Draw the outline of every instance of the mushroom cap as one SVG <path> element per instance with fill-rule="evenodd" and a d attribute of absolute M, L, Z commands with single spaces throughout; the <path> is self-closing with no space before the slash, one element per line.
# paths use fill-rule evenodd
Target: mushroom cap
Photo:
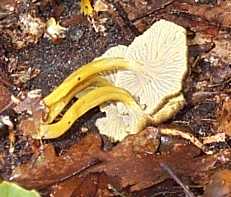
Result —
<path fill-rule="evenodd" d="M 184 28 L 166 20 L 160 20 L 153 25 L 141 35 L 135 38 L 133 42 L 128 46 L 119 45 L 111 48 L 104 53 L 100 58 L 113 57 L 122 57 L 128 59 L 134 69 L 130 70 L 121 70 L 103 73 L 104 76 L 117 86 L 125 89 L 130 92 L 146 113 L 150 114 L 154 114 L 167 99 L 179 93 L 182 88 L 182 81 L 187 71 L 187 54 L 186 31 Z"/>
<path fill-rule="evenodd" d="M 136 111 L 120 102 L 116 102 L 118 103 L 108 103 L 104 105 L 101 106 L 101 111 L 106 113 L 106 116 L 98 119 L 96 121 L 96 125 L 99 130 L 101 134 L 103 134 L 109 137 L 113 140 L 115 141 L 119 141 L 123 140 L 126 136 L 130 134 L 134 134 L 144 128 L 147 122 L 147 116 L 140 111 Z M 118 108 L 118 104 L 123 110 L 119 111 Z"/>

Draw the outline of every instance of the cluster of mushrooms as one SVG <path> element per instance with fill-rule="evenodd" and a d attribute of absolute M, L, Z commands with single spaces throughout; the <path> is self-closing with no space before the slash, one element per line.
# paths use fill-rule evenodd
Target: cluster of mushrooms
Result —
<path fill-rule="evenodd" d="M 187 53 L 186 30 L 182 27 L 166 20 L 160 20 L 153 25 L 141 35 L 135 38 L 133 42 L 128 46 L 120 45 L 110 48 L 101 56 L 95 59 L 91 62 L 82 66 L 65 79 L 55 90 L 46 97 L 43 100 L 49 111 L 46 121 L 42 122 L 38 130 L 33 137 L 37 139 L 48 139 L 57 138 L 66 132 L 78 118 L 94 107 L 99 106 L 101 111 L 105 112 L 105 116 L 96 120 L 96 125 L 101 134 L 106 135 L 115 141 L 119 141 L 123 139 L 128 135 L 137 133 L 149 124 L 157 125 L 170 118 L 183 107 L 185 101 L 182 92 L 182 82 L 187 71 Z M 56 121 L 56 118 L 75 96 L 79 99 L 65 112 L 60 120 Z"/>

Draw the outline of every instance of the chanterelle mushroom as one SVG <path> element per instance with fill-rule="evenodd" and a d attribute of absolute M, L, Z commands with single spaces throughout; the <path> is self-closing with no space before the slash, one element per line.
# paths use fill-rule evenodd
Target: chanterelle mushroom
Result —
<path fill-rule="evenodd" d="M 108 101 L 118 101 L 122 102 L 129 108 L 131 115 L 130 119 L 134 120 L 135 131 L 142 129 L 149 120 L 149 116 L 145 114 L 140 107 L 130 95 L 126 90 L 112 86 L 103 86 L 90 91 L 85 95 L 79 98 L 79 100 L 74 103 L 66 112 L 63 116 L 60 121 L 52 124 L 41 124 L 38 132 L 33 135 L 34 138 L 42 139 L 41 138 L 47 139 L 56 138 L 60 136 L 67 131 L 76 120 L 92 108 L 102 104 Z"/>
<path fill-rule="evenodd" d="M 102 74 L 116 86 L 128 90 L 147 114 L 153 115 L 153 123 L 158 124 L 166 120 L 175 114 L 184 105 L 184 98 L 182 94 L 178 95 L 182 88 L 182 81 L 187 70 L 187 54 L 186 33 L 185 29 L 173 23 L 163 20 L 158 21 L 149 29 L 140 36 L 136 38 L 128 47 L 121 45 L 111 48 L 103 55 L 98 59 L 108 57 L 122 57 L 132 62 L 140 67 L 139 71 L 133 70 L 115 70 L 111 73 L 106 72 Z M 113 105 L 106 106 L 104 105 L 100 107 L 102 111 L 106 112 L 106 117 L 96 120 L 96 125 L 101 132 L 112 137 L 116 140 L 120 140 L 121 136 L 118 137 L 116 133 L 120 132 L 122 136 L 126 133 L 130 130 L 128 126 L 127 127 L 121 126 L 122 121 L 120 117 L 127 113 L 126 109 L 122 103 L 116 103 Z M 126 123 L 132 127 L 132 122 L 128 123 L 128 118 Z M 116 122 L 120 127 L 119 129 L 115 126 Z M 112 113 L 112 108 L 118 113 Z"/>
<path fill-rule="evenodd" d="M 164 103 L 166 99 L 179 93 L 182 88 L 182 81 L 187 71 L 187 55 L 186 32 L 184 28 L 168 21 L 160 20 L 152 26 L 140 36 L 136 37 L 132 43 L 128 47 L 121 45 L 111 48 L 98 59 L 116 57 L 122 57 L 139 66 L 139 70 L 119 70 L 105 75 L 108 79 L 112 81 L 114 85 L 125 89 L 129 91 L 148 114 L 152 114 L 160 108 L 160 104 Z"/>
<path fill-rule="evenodd" d="M 88 64 L 83 66 L 74 72 L 58 87 L 49 95 L 43 101 L 50 110 L 50 121 L 58 114 L 55 111 L 59 112 L 75 94 L 87 87 L 87 83 L 90 85 L 95 85 L 87 82 L 100 75 L 110 80 L 109 84 L 114 84 L 117 88 L 110 85 L 110 87 L 101 87 L 91 91 L 87 94 L 80 97 L 78 101 L 65 113 L 61 120 L 56 123 L 50 124 L 46 123 L 40 126 L 39 135 L 35 138 L 54 138 L 63 134 L 73 123 L 80 116 L 93 107 L 111 101 L 120 101 L 101 106 L 102 111 L 106 111 L 106 117 L 97 120 L 96 124 L 101 132 L 108 135 L 116 140 L 124 138 L 127 134 L 137 132 L 141 129 L 140 125 L 145 125 L 150 116 L 154 114 L 153 119 L 160 122 L 172 115 L 177 110 L 182 106 L 182 101 L 174 100 L 174 96 L 179 95 L 182 87 L 182 81 L 187 69 L 187 57 L 186 34 L 185 29 L 175 24 L 164 20 L 157 22 L 143 34 L 135 39 L 128 47 L 122 45 L 109 49 L 104 55 Z M 99 86 L 108 84 L 102 81 Z M 105 122 L 110 124 L 105 128 Z M 121 132 L 121 135 L 116 135 L 117 132 Z M 144 110 L 133 110 L 139 108 Z M 156 112 L 160 114 L 156 117 Z M 127 103 L 133 103 L 132 105 Z"/>

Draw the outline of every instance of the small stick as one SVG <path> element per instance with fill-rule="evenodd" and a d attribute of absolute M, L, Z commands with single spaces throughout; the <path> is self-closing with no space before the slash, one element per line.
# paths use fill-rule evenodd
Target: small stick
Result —
<path fill-rule="evenodd" d="M 188 140 L 193 144 L 204 152 L 209 155 L 213 154 L 213 151 L 207 151 L 205 148 L 204 144 L 197 139 L 197 138 L 192 135 L 192 134 L 181 131 L 176 129 L 168 128 L 161 128 L 160 131 L 160 133 L 165 135 L 180 136 L 183 138 Z"/>
<path fill-rule="evenodd" d="M 162 163 L 160 163 L 160 167 L 166 171 L 175 181 L 175 182 L 181 186 L 185 193 L 188 197 L 195 197 L 193 193 L 190 191 L 189 192 L 188 186 L 185 186 L 182 182 L 175 174 L 166 164 Z"/>

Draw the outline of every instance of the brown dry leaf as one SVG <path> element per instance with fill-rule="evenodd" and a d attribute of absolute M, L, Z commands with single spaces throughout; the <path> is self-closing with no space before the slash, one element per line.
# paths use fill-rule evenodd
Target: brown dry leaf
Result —
<path fill-rule="evenodd" d="M 231 26 L 231 11 L 230 13 L 231 7 L 231 2 L 229 1 L 221 1 L 220 5 L 213 6 L 209 5 L 193 5 L 185 3 L 178 3 L 177 0 L 175 4 L 179 6 L 176 6 L 184 12 L 189 14 L 196 15 L 201 18 L 208 21 L 212 24 L 215 24 L 219 26 L 224 27 L 230 28 Z"/>
<path fill-rule="evenodd" d="M 11 95 L 8 89 L 4 86 L 0 84 L 0 113 L 3 111 L 5 111 L 3 110 L 8 107 L 11 102 Z"/>
<path fill-rule="evenodd" d="M 221 111 L 218 112 L 218 130 L 225 133 L 229 136 L 231 136 L 231 100 L 230 98 L 226 100 L 223 104 Z"/>
<path fill-rule="evenodd" d="M 35 132 L 37 132 L 40 125 L 40 124 L 45 117 L 47 113 L 46 110 L 47 110 L 45 106 L 42 101 L 41 92 L 40 90 L 35 90 L 28 92 L 25 96 L 25 98 L 14 107 L 14 109 L 17 113 L 21 114 L 22 113 L 26 113 L 29 117 L 22 119 L 19 125 L 19 129 L 24 135 L 28 135 L 30 136 Z"/>
<path fill-rule="evenodd" d="M 226 197 L 230 196 L 231 192 L 231 170 L 225 169 L 224 170 L 220 170 L 215 173 L 211 178 L 210 182 L 209 183 L 206 187 L 205 190 L 204 197 Z"/>
<path fill-rule="evenodd" d="M 53 190 L 50 196 L 57 197 L 64 197 L 62 196 L 69 197 L 77 197 L 82 196 L 86 197 L 97 196 L 103 197 L 114 196 L 113 194 L 114 192 L 108 188 L 109 185 L 117 190 L 121 189 L 116 178 L 109 177 L 102 173 L 101 174 L 95 173 L 97 174 L 90 174 L 86 176 L 81 177 L 77 176 L 75 176 L 53 187 Z"/>
<path fill-rule="evenodd" d="M 181 17 L 171 15 L 170 18 L 176 22 L 193 31 L 196 32 L 196 36 L 193 40 L 193 44 L 202 44 L 207 43 L 212 41 L 215 45 L 214 49 L 206 55 L 203 56 L 210 61 L 214 66 L 221 65 L 225 62 L 225 63 L 229 64 L 231 57 L 231 47 L 229 29 L 231 26 L 231 11 L 230 13 L 231 5 L 231 1 L 221 1 L 221 3 L 214 6 L 208 5 L 199 5 L 196 3 L 189 3 L 181 1 L 175 1 L 172 8 L 169 8 L 169 12 L 175 13 Z"/>
<path fill-rule="evenodd" d="M 192 180 L 196 182 L 204 182 L 208 181 L 208 170 L 214 167 L 215 164 L 219 157 L 218 155 L 204 156 L 200 156 L 200 150 L 193 146 L 188 144 L 182 143 L 174 144 L 173 148 L 169 149 L 169 151 L 163 152 L 159 154 L 150 154 L 150 151 L 136 152 L 134 148 L 136 140 L 147 139 L 148 133 L 150 134 L 157 130 L 149 128 L 135 135 L 128 136 L 128 137 L 109 152 L 104 159 L 101 159 L 106 161 L 100 164 L 89 169 L 89 172 L 104 172 L 109 176 L 116 177 L 120 178 L 121 182 L 121 186 L 124 188 L 131 186 L 130 189 L 132 191 L 139 191 L 159 183 L 163 181 L 169 177 L 160 167 L 160 163 L 164 163 L 170 167 L 178 177 L 187 177 Z M 230 154 L 226 156 L 224 157 L 230 157 Z M 137 144 L 140 146 L 140 143 Z M 145 148 L 146 146 L 144 142 Z"/>
<path fill-rule="evenodd" d="M 59 183 L 53 192 L 60 196 L 62 192 L 67 192 L 67 196 L 73 194 L 77 195 L 81 194 L 88 195 L 83 186 L 90 185 L 89 181 L 96 182 L 97 177 L 93 176 L 92 180 L 85 179 L 83 175 L 87 176 L 92 173 L 104 173 L 108 176 L 113 178 L 118 178 L 119 182 L 119 189 L 130 187 L 130 191 L 139 191 L 159 183 L 169 178 L 168 174 L 160 168 L 160 163 L 164 163 L 170 167 L 177 176 L 187 178 L 197 183 L 207 183 L 210 169 L 214 168 L 217 161 L 225 163 L 230 161 L 231 152 L 223 152 L 216 155 L 204 156 L 200 156 L 200 150 L 193 146 L 185 143 L 174 143 L 167 150 L 159 154 L 155 153 L 159 144 L 159 133 L 157 128 L 150 127 L 135 135 L 131 135 L 108 152 L 101 151 L 101 140 L 99 135 L 95 134 L 89 134 L 78 143 L 74 145 L 61 156 L 55 156 L 51 150 L 48 159 L 40 160 L 34 164 L 28 164 L 17 167 L 13 174 L 11 179 L 28 188 L 42 188 Z M 99 186 L 94 186 L 92 192 L 100 192 Z M 79 180 L 79 174 L 83 177 Z M 101 191 L 106 192 L 106 190 Z"/>
<path fill-rule="evenodd" d="M 43 188 L 49 185 L 51 185 L 67 179 L 67 178 L 79 173 L 92 165 L 94 165 L 98 160 L 96 156 L 100 150 L 101 144 L 101 140 L 99 135 L 95 134 L 90 134 L 83 138 L 79 143 L 72 146 L 67 152 L 60 156 L 49 156 L 53 154 L 52 153 L 47 156 L 42 160 L 40 160 L 35 163 L 34 162 L 27 164 L 22 165 L 17 167 L 14 171 L 11 177 L 11 181 L 15 181 L 28 188 Z"/>

